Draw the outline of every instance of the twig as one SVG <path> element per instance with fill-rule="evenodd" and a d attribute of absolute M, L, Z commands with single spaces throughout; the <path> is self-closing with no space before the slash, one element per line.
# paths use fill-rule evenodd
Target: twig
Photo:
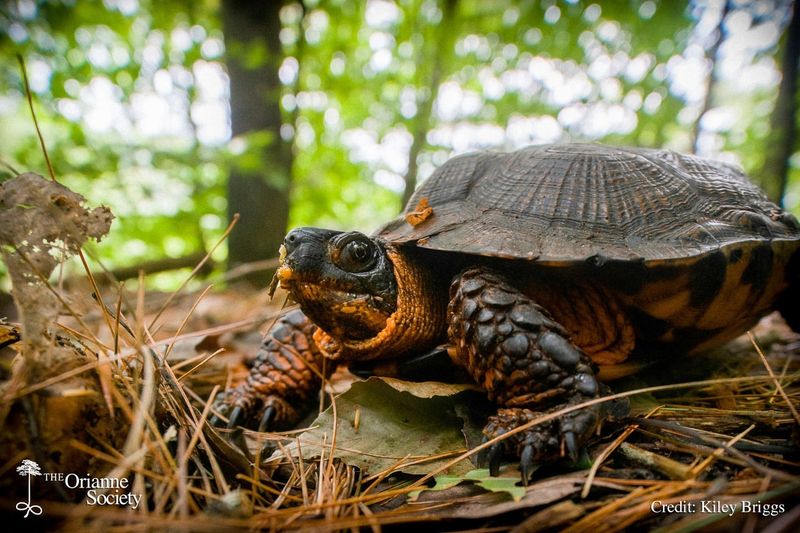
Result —
<path fill-rule="evenodd" d="M 10 172 L 12 175 L 17 176 L 21 174 L 9 163 L 2 158 L 0 158 L 0 165 L 1 165 L 7 168 Z"/>
<path fill-rule="evenodd" d="M 735 443 L 743 438 L 751 431 L 755 428 L 755 424 L 751 424 L 750 426 L 721 446 L 716 449 L 701 462 L 691 469 L 690 475 L 695 479 L 712 464 L 714 460 L 720 456 Z"/>
<path fill-rule="evenodd" d="M 620 449 L 625 456 L 634 461 L 659 470 L 673 480 L 685 480 L 691 478 L 691 468 L 684 464 L 660 455 L 638 447 L 629 443 L 624 442 L 620 444 Z"/>
<path fill-rule="evenodd" d="M 599 404 L 618 399 L 647 393 L 688 388 L 694 388 L 723 383 L 745 382 L 755 380 L 770 380 L 769 376 L 747 376 L 745 377 L 723 378 L 647 387 L 596 398 L 549 413 L 528 422 L 493 438 L 481 444 L 435 469 L 414 482 L 409 488 L 416 488 L 452 466 L 493 445 L 512 436 L 536 426 L 590 406 Z"/>
<path fill-rule="evenodd" d="M 779 393 L 783 398 L 795 419 L 796 423 L 800 426 L 800 415 L 793 404 L 790 400 L 779 380 L 777 378 L 763 353 L 754 336 L 749 330 L 747 334 L 755 348 L 762 361 L 774 383 Z"/>
<path fill-rule="evenodd" d="M 48 169 L 52 181 L 57 181 L 55 175 L 47 150 L 43 136 L 40 129 L 33 105 L 33 101 L 26 70 L 25 62 L 21 54 L 17 54 L 17 59 L 19 63 L 23 79 L 25 92 L 31 113 L 35 128 Z"/>
<path fill-rule="evenodd" d="M 186 326 L 189 320 L 202 300 L 212 288 L 214 286 L 209 284 L 196 299 L 189 311 L 185 315 L 176 331 L 175 335 L 177 336 L 181 334 Z M 165 349 L 163 357 L 166 362 L 176 343 L 172 342 Z"/>
<path fill-rule="evenodd" d="M 601 465 L 613 452 L 618 447 L 639 427 L 637 423 L 629 426 L 610 444 L 604 449 L 594 461 L 585 481 L 581 494 L 581 498 L 585 499 L 588 495 L 591 489 L 592 483 Z M 661 406 L 657 406 L 647 413 L 643 418 L 649 418 L 661 409 Z"/>
<path fill-rule="evenodd" d="M 198 263 L 192 271 L 177 289 L 173 291 L 153 318 L 150 323 L 147 329 L 152 329 L 154 325 L 163 312 L 167 309 L 176 296 L 182 291 L 189 282 L 202 268 L 214 252 L 226 239 L 239 219 L 239 215 L 237 213 L 233 218 L 223 234 L 214 245 L 205 255 L 203 259 Z"/>

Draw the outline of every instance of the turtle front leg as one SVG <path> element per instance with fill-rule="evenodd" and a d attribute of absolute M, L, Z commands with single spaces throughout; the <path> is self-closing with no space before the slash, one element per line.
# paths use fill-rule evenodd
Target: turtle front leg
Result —
<path fill-rule="evenodd" d="M 264 338 L 261 347 L 247 378 L 241 385 L 218 395 L 215 401 L 214 410 L 228 419 L 227 427 L 231 428 L 240 425 L 266 431 L 287 428 L 298 422 L 316 397 L 322 382 L 323 355 L 313 338 L 316 327 L 302 311 L 297 310 L 280 317 Z M 213 417 L 211 423 L 218 426 L 222 421 L 217 417 Z"/>
<path fill-rule="evenodd" d="M 451 284 L 448 314 L 448 335 L 454 348 L 453 359 L 465 367 L 479 385 L 485 389 L 490 399 L 503 407 L 489 419 L 483 434 L 490 439 L 516 428 L 544 414 L 600 396 L 606 389 L 598 382 L 590 358 L 568 340 L 568 333 L 549 316 L 546 311 L 496 273 L 480 268 L 472 268 L 459 275 Z M 568 455 L 574 459 L 605 416 L 603 407 L 596 405 L 578 410 L 505 439 L 488 451 L 491 474 L 496 475 L 502 455 L 519 458 L 523 477 L 526 484 L 534 464 Z"/>

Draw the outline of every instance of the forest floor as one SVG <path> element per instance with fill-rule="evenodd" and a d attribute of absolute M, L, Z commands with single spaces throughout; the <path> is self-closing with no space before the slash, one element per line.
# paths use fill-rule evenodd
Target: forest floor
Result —
<path fill-rule="evenodd" d="M 128 531 L 147 529 L 201 531 L 249 529 L 326 531 L 404 529 L 412 524 L 436 531 L 621 531 L 626 529 L 792 531 L 800 524 L 800 430 L 800 339 L 775 314 L 765 318 L 752 332 L 707 355 L 664 359 L 610 385 L 619 396 L 630 399 L 630 411 L 605 424 L 577 465 L 564 462 L 542 465 L 524 487 L 516 464 L 505 464 L 494 477 L 475 460 L 482 445 L 480 431 L 492 408 L 473 385 L 448 380 L 439 369 L 415 382 L 373 376 L 364 381 L 341 369 L 326 382 L 317 409 L 294 430 L 278 433 L 220 429 L 209 425 L 214 397 L 242 380 L 265 332 L 282 311 L 285 294 L 270 302 L 266 289 L 237 289 L 231 277 L 196 281 L 169 294 L 144 291 L 144 282 L 108 283 L 105 274 L 58 280 L 58 256 L 67 251 L 89 264 L 80 249 L 85 238 L 107 232 L 110 221 L 104 209 L 82 210 L 79 197 L 52 181 L 29 175 L 0 194 L 9 200 L 0 215 L 2 254 L 14 283 L 16 314 L 0 325 L 0 509 L 9 530 Z M 559 415 L 551 413 L 530 423 L 537 424 Z"/>
<path fill-rule="evenodd" d="M 749 334 L 710 354 L 662 362 L 612 386 L 631 395 L 631 416 L 606 425 L 580 463 L 541 466 L 528 486 L 522 487 L 518 467 L 506 463 L 496 479 L 474 465 L 474 452 L 488 405 L 471 387 L 448 383 L 410 383 L 376 377 L 363 381 L 346 372 L 337 372 L 328 384 L 319 409 L 294 431 L 277 433 L 216 429 L 205 423 L 214 395 L 243 379 L 263 333 L 282 309 L 261 290 L 189 291 L 177 295 L 137 292 L 115 294 L 116 288 L 100 288 L 106 307 L 100 307 L 85 284 L 64 292 L 73 316 L 59 317 L 56 343 L 85 363 L 17 387 L 4 406 L 6 456 L 0 475 L 4 490 L 0 508 L 16 523 L 30 525 L 32 520 L 10 510 L 27 488 L 13 470 L 24 458 L 35 458 L 45 472 L 72 472 L 97 478 L 128 478 L 129 493 L 140 493 L 143 502 L 134 510 L 128 505 L 91 505 L 87 491 L 35 480 L 34 500 L 45 512 L 34 520 L 45 529 L 131 530 L 144 527 L 210 531 L 225 529 L 318 530 L 392 529 L 393 525 L 424 524 L 435 530 L 528 531 L 619 531 L 634 527 L 673 530 L 792 530 L 800 521 L 797 407 L 800 403 L 800 339 L 773 314 Z M 16 341 L 13 323 L 5 327 L 3 362 L 8 379 L 27 345 Z M 95 400 L 78 408 L 65 406 L 70 400 L 90 396 Z"/>

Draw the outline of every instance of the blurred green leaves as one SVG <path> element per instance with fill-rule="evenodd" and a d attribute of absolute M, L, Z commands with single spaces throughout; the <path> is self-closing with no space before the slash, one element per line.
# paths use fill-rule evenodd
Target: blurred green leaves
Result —
<path fill-rule="evenodd" d="M 20 170 L 43 171 L 44 162 L 26 106 L 14 54 L 22 54 L 28 66 L 37 114 L 58 178 L 96 204 L 107 203 L 120 218 L 97 254 L 111 266 L 197 250 L 217 239 L 225 226 L 225 181 L 231 169 L 262 174 L 276 186 L 291 188 L 290 226 L 305 224 L 372 230 L 397 213 L 407 177 L 412 140 L 422 121 L 425 132 L 415 161 L 420 181 L 453 154 L 476 149 L 507 150 L 531 143 L 582 140 L 690 150 L 691 131 L 700 119 L 702 153 L 740 162 L 749 172 L 760 168 L 769 131 L 769 117 L 777 90 L 779 38 L 788 17 L 789 1 L 737 3 L 723 23 L 722 62 L 715 66 L 704 56 L 715 36 L 721 3 L 657 0 L 605 2 L 570 0 L 495 1 L 457 0 L 451 24 L 441 25 L 446 0 L 287 1 L 281 11 L 283 58 L 276 62 L 282 84 L 283 138 L 294 145 L 292 169 L 267 168 L 261 153 L 275 137 L 262 131 L 230 140 L 228 91 L 218 1 L 154 0 L 18 0 L 0 11 L 0 160 Z M 235 45 L 229 52 L 255 68 L 269 60 L 263 45 Z M 721 70 L 713 106 L 704 118 L 698 116 L 708 73 L 715 67 Z M 800 195 L 795 160 L 786 204 L 798 210 Z M 422 114 L 436 92 L 428 126 Z M 430 87 L 435 64 L 440 68 L 439 84 Z"/>
<path fill-rule="evenodd" d="M 5 95 L 0 110 L 0 158 L 22 171 L 44 171 L 44 161 L 24 97 L 20 74 L 13 57 L 19 53 L 25 58 L 40 126 L 59 180 L 85 195 L 92 205 L 108 204 L 119 217 L 108 239 L 93 251 L 107 266 L 128 265 L 147 259 L 180 256 L 203 248 L 220 236 L 224 226 L 197 223 L 204 214 L 224 214 L 224 161 L 220 156 L 220 142 L 203 142 L 198 116 L 210 100 L 197 83 L 198 69 L 219 56 L 220 37 L 213 6 L 203 2 L 59 1 L 32 2 L 20 1 L 0 13 L 0 51 L 6 60 L 0 61 L 0 92 Z M 218 97 L 224 106 L 224 89 Z M 221 127 L 225 128 L 224 107 Z"/>

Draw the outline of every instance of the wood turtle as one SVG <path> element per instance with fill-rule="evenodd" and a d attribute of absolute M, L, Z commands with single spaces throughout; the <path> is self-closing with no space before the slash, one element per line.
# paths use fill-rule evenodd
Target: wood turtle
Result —
<path fill-rule="evenodd" d="M 719 346 L 750 328 L 763 316 L 777 308 L 794 331 L 800 331 L 800 223 L 769 200 L 738 169 L 723 163 L 662 150 L 568 144 L 528 147 L 512 153 L 473 153 L 454 157 L 436 170 L 411 198 L 403 214 L 370 237 L 360 233 L 304 227 L 287 233 L 277 278 L 301 307 L 278 320 L 265 339 L 247 381 L 217 398 L 216 410 L 233 425 L 248 425 L 262 430 L 283 428 L 295 423 L 317 396 L 323 369 L 329 374 L 338 363 L 406 360 L 446 341 L 452 362 L 463 367 L 499 408 L 483 429 L 489 439 L 547 413 L 609 393 L 597 371 L 618 369 L 637 359 L 698 352 Z M 515 435 L 488 449 L 490 467 L 495 473 L 503 456 L 519 459 L 525 481 L 534 464 L 566 455 L 574 458 L 607 414 L 602 405 L 593 405 Z"/>

